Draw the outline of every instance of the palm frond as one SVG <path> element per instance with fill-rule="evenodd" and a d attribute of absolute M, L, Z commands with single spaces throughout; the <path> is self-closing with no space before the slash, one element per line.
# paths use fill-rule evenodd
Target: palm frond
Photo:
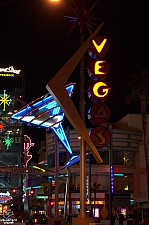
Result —
<path fill-rule="evenodd" d="M 131 101 L 136 100 L 139 98 L 140 100 L 144 100 L 143 99 L 147 101 L 148 103 L 149 95 L 149 72 L 145 70 L 144 70 L 139 74 L 131 74 L 131 79 L 128 83 L 127 81 L 127 85 L 131 90 L 131 94 L 130 94 L 125 97 L 127 103 L 128 105 Z"/>

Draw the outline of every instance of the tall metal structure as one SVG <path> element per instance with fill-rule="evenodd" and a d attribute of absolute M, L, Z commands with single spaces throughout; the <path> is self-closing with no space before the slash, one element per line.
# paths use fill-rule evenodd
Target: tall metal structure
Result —
<path fill-rule="evenodd" d="M 21 189 L 21 175 L 17 175 L 13 173 L 4 172 L 1 172 L 1 168 L 13 166 L 17 167 L 21 167 L 22 161 L 21 154 L 22 156 L 23 148 L 24 136 L 23 129 L 23 125 L 15 122 L 10 122 L 9 118 L 14 112 L 22 106 L 21 102 L 24 97 L 25 89 L 25 82 L 24 73 L 21 72 L 21 70 L 16 70 L 11 66 L 7 68 L 0 68 L 0 192 L 5 192 L 9 191 L 9 193 L 14 186 L 17 189 Z"/>

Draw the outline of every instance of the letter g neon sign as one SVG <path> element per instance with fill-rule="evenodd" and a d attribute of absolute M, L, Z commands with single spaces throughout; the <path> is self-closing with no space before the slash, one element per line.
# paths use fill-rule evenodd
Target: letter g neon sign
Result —
<path fill-rule="evenodd" d="M 89 98 L 91 98 L 92 101 L 96 103 L 100 101 L 102 102 L 106 100 L 108 97 L 110 93 L 110 89 L 107 85 L 106 83 L 100 81 L 95 83 L 94 83 L 90 86 L 88 94 Z"/>

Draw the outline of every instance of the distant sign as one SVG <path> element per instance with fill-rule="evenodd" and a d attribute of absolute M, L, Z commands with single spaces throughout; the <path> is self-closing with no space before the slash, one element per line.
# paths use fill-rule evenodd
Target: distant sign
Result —
<path fill-rule="evenodd" d="M 131 206 L 130 205 L 130 194 L 114 194 L 114 206 L 121 207 Z"/>
<path fill-rule="evenodd" d="M 21 70 L 16 70 L 12 67 L 14 66 L 11 66 L 7 68 L 0 68 L 0 72 L 10 73 L 19 74 L 20 74 Z M 4 76 L 4 74 L 1 74 L 1 76 Z M 6 75 L 7 77 L 7 74 Z M 9 76 L 9 75 L 8 74 L 8 76 Z M 12 75 L 11 74 L 11 76 L 12 76 Z"/>
<path fill-rule="evenodd" d="M 4 73 L 0 73 L 0 77 L 14 77 L 14 74 Z"/>

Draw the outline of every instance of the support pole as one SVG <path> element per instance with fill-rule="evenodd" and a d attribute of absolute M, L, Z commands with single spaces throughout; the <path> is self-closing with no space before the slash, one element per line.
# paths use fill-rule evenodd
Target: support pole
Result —
<path fill-rule="evenodd" d="M 83 137 L 81 137 L 81 141 L 80 162 L 80 217 L 85 217 L 86 213 L 86 204 L 85 206 L 86 200 L 86 167 L 85 158 L 86 160 L 85 153 L 85 141 Z M 85 108 L 84 91 L 84 55 L 81 60 L 80 69 L 80 113 L 82 120 L 84 123 L 85 125 Z M 84 36 L 82 35 L 80 39 L 80 44 L 82 45 L 84 42 Z"/>
<path fill-rule="evenodd" d="M 89 189 L 89 197 L 88 195 L 89 199 L 89 200 L 91 204 L 91 152 L 89 155 L 89 182 L 88 183 L 89 187 L 88 191 Z"/>
<path fill-rule="evenodd" d="M 59 149 L 58 138 L 55 134 L 55 144 L 56 148 L 55 155 L 55 217 L 58 217 L 58 209 L 59 195 L 58 197 L 59 191 L 59 177 L 58 179 L 59 173 Z"/>
<path fill-rule="evenodd" d="M 113 154 L 113 136 L 112 129 L 112 125 L 110 125 L 109 128 L 109 130 L 111 134 L 111 138 L 109 152 L 109 211 L 110 225 L 112 225 L 112 194 L 111 179 L 111 168 L 113 165 L 113 159 L 112 154 L 113 156 L 112 152 Z"/>
<path fill-rule="evenodd" d="M 66 184 L 66 188 L 64 198 L 65 205 L 64 206 L 64 218 L 66 222 L 67 212 L 67 201 L 68 187 L 69 177 L 67 177 Z"/>

